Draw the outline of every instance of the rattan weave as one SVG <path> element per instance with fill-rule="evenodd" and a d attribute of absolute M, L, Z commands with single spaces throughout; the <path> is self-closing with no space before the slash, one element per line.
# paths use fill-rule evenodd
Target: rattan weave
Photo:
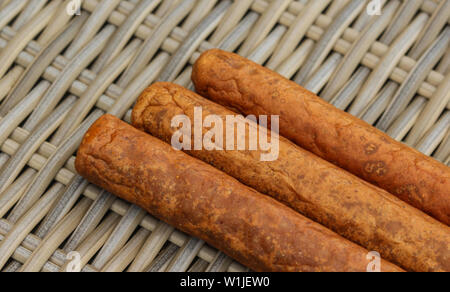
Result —
<path fill-rule="evenodd" d="M 375 125 L 392 136 L 448 165 L 450 161 L 450 26 L 450 0 L 234 0 L 82 0 L 81 11 L 74 9 L 77 1 L 48 0 L 0 0 L 0 271 L 70 271 L 75 250 L 81 257 L 81 268 L 85 271 L 246 271 L 244 267 L 197 239 L 190 237 L 159 221 L 142 210 L 110 195 L 77 176 L 74 167 L 74 155 L 83 135 L 92 122 L 105 111 L 130 121 L 130 110 L 138 96 L 147 86 L 156 81 L 172 81 L 190 88 L 191 66 L 201 52 L 216 47 L 236 52 L 291 78 L 335 105 Z M 376 10 L 376 1 L 384 6 L 379 16 Z"/>

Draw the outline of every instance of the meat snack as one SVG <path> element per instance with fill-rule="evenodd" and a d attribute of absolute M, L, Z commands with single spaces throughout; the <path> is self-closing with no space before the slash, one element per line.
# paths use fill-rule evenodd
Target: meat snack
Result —
<path fill-rule="evenodd" d="M 93 183 L 146 210 L 160 219 L 191 235 L 198 237 L 256 271 L 366 271 L 368 250 L 348 241 L 322 226 L 302 216 L 286 206 L 243 185 L 236 180 L 207 164 L 173 149 L 162 141 L 136 129 L 113 116 L 105 115 L 95 122 L 86 135 L 79 149 L 76 161 L 76 169 L 84 177 Z M 380 267 L 385 271 L 401 271 L 398 267 L 383 260 Z"/>
<path fill-rule="evenodd" d="M 382 257 L 410 271 L 450 271 L 450 228 L 381 189 L 364 181 L 342 169 L 297 146 L 286 139 L 280 137 L 278 159 L 271 161 L 261 161 L 261 151 L 215 150 L 185 151 L 193 156 L 207 162 L 260 192 L 269 195 L 297 211 L 343 236 L 369 249 L 381 253 Z M 173 127 L 174 118 L 183 115 L 190 121 L 195 121 L 195 108 L 201 108 L 203 122 L 209 117 L 218 115 L 225 125 L 227 117 L 235 116 L 235 113 L 196 94 L 180 86 L 169 83 L 156 83 L 144 91 L 133 110 L 132 118 L 134 126 L 170 143 L 181 125 Z M 245 144 L 250 145 L 249 126 L 258 129 L 257 123 L 246 120 Z M 190 136 L 187 140 L 194 141 L 195 124 L 191 123 Z M 203 138 L 211 128 L 203 127 Z M 225 131 L 222 141 L 226 140 Z"/>
<path fill-rule="evenodd" d="M 382 188 L 446 224 L 450 226 L 450 168 L 397 141 L 366 123 L 332 106 L 304 88 L 274 72 L 235 54 L 217 50 L 211 50 L 202 54 L 193 67 L 192 79 L 198 93 L 216 102 L 245 114 L 262 115 L 280 115 L 280 134 L 302 147 L 325 159 Z"/>

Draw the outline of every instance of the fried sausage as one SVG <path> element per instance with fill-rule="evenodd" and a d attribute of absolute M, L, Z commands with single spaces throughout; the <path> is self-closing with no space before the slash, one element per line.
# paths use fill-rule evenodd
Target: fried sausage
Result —
<path fill-rule="evenodd" d="M 93 183 L 130 202 L 138 205 L 160 219 L 189 234 L 200 238 L 256 271 L 366 271 L 368 250 L 348 241 L 322 226 L 313 222 L 280 203 L 249 188 L 211 166 L 182 152 L 173 150 L 169 145 L 133 127 L 110 115 L 105 115 L 96 122 L 87 133 L 79 149 L 76 161 L 76 169 L 80 174 Z M 384 271 L 400 271 L 398 267 L 383 260 L 381 266 Z"/>
<path fill-rule="evenodd" d="M 202 54 L 193 67 L 192 79 L 198 93 L 216 102 L 245 114 L 262 115 L 280 115 L 280 134 L 307 150 L 384 189 L 410 204 L 448 225 L 450 224 L 450 168 L 393 139 L 366 123 L 334 107 L 299 85 L 266 68 L 252 62 L 238 55 L 218 50 L 211 50 Z"/>
<path fill-rule="evenodd" d="M 260 160 L 263 151 L 206 151 L 185 151 L 193 156 L 211 164 L 244 183 L 262 193 L 267 194 L 313 220 L 322 224 L 348 239 L 370 250 L 377 251 L 386 259 L 410 271 L 450 271 L 450 228 L 409 205 L 383 190 L 370 184 L 280 137 L 278 160 L 266 162 Z M 143 92 L 133 110 L 132 119 L 134 126 L 151 134 L 169 143 L 178 129 L 171 124 L 175 116 L 185 115 L 193 122 L 195 108 L 202 108 L 203 122 L 209 116 L 219 116 L 225 126 L 227 117 L 237 114 L 196 94 L 180 86 L 169 83 L 156 83 Z M 250 145 L 248 127 L 258 127 L 256 123 L 247 120 L 246 145 Z M 190 141 L 194 141 L 194 123 L 190 123 L 192 127 Z M 210 129 L 205 127 L 203 131 L 203 137 Z M 225 131 L 222 141 L 226 140 Z"/>

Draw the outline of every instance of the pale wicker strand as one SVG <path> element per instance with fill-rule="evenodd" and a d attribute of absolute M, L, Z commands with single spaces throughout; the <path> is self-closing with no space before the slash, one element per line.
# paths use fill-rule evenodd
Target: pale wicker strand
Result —
<path fill-rule="evenodd" d="M 403 1 L 403 4 L 383 35 L 380 39 L 380 42 L 387 44 L 392 43 L 397 36 L 404 30 L 413 18 L 417 13 L 424 2 L 423 0 L 418 0 L 414 1 Z"/>
<path fill-rule="evenodd" d="M 19 201 L 26 189 L 28 183 L 37 172 L 37 171 L 31 168 L 27 168 L 20 176 L 20 177 L 16 179 L 14 183 L 7 188 L 1 193 L 0 198 L 0 217 L 2 217 Z"/>
<path fill-rule="evenodd" d="M 372 125 L 376 123 L 376 122 L 381 116 L 388 106 L 390 102 L 393 98 L 395 93 L 399 87 L 397 83 L 393 82 L 388 82 L 384 87 L 379 94 L 375 99 L 374 103 L 370 106 L 369 110 L 366 112 L 362 118 L 363 120 Z"/>
<path fill-rule="evenodd" d="M 64 56 L 68 59 L 74 58 L 77 53 L 93 38 L 104 24 L 106 20 L 119 3 L 121 0 L 111 0 L 107 1 L 101 1 L 96 7 L 92 14 L 87 21 L 83 26 L 75 39 L 71 44 L 65 51 Z"/>
<path fill-rule="evenodd" d="M 26 96 L 30 89 L 31 89 L 42 74 L 48 67 L 63 48 L 72 41 L 83 23 L 87 17 L 87 13 L 84 13 L 78 17 L 67 27 L 63 33 L 58 36 L 38 55 L 33 63 L 25 67 L 29 67 L 26 71 L 23 76 L 9 95 L 7 99 L 0 105 L 0 116 L 3 116 L 19 102 L 22 98 Z"/>
<path fill-rule="evenodd" d="M 329 4 L 331 0 L 321 0 L 317 1 L 309 1 L 306 7 L 302 9 L 300 13 L 295 20 L 290 26 L 288 31 L 280 42 L 278 46 L 267 65 L 267 68 L 274 69 L 278 66 L 287 58 L 291 55 L 300 41 L 304 36 L 309 28 L 314 22 L 321 13 L 325 7 Z"/>
<path fill-rule="evenodd" d="M 445 75 L 446 74 L 450 71 L 450 50 L 448 50 L 446 54 L 442 60 L 441 61 L 436 70 L 438 72 Z"/>
<path fill-rule="evenodd" d="M 231 0 L 225 0 L 220 2 L 218 6 L 198 25 L 186 39 L 183 44 L 179 47 L 177 51 L 163 70 L 158 78 L 158 81 L 173 81 L 183 68 L 185 63 L 189 60 L 189 56 L 192 55 L 201 43 L 217 26 L 228 8 L 231 4 Z"/>
<path fill-rule="evenodd" d="M 392 1 L 385 7 L 384 7 L 382 15 L 373 19 L 361 33 L 358 39 L 354 42 L 352 46 L 337 69 L 333 71 L 333 76 L 320 96 L 326 101 L 330 101 L 350 77 L 368 50 L 383 31 L 392 19 L 393 16 L 400 3 L 399 1 Z"/>
<path fill-rule="evenodd" d="M 442 162 L 446 159 L 446 157 L 450 156 L 450 130 L 447 134 L 446 138 L 443 141 L 437 150 L 434 156 L 434 158 Z"/>
<path fill-rule="evenodd" d="M 56 0 L 51 2 L 45 9 L 40 12 L 18 32 L 14 38 L 8 42 L 8 46 L 0 51 L 0 64 L 3 64 L 0 68 L 0 79 L 6 73 L 8 69 L 13 63 L 18 54 L 26 47 L 27 43 L 37 35 L 47 24 L 52 16 L 55 12 L 58 5 L 60 1 Z"/>
<path fill-rule="evenodd" d="M 142 92 L 160 75 L 162 70 L 169 60 L 169 55 L 163 52 L 157 55 L 151 63 L 124 89 L 119 99 L 115 100 L 109 100 L 103 109 L 109 112 L 108 113 L 119 117 L 123 117 L 127 111 L 134 103 Z M 102 101 L 100 98 L 99 103 Z"/>
<path fill-rule="evenodd" d="M 291 79 L 292 77 L 302 65 L 306 60 L 307 57 L 310 53 L 314 47 L 314 42 L 310 39 L 306 39 L 286 60 L 277 67 L 276 71 L 285 77 Z"/>
<path fill-rule="evenodd" d="M 7 267 L 6 266 L 2 272 L 9 273 L 16 272 L 20 269 L 21 265 L 20 262 L 15 261 L 11 261 L 11 263 L 9 263 Z M 2 240 L 1 236 L 0 235 L 0 240 Z"/>
<path fill-rule="evenodd" d="M 0 168 L 4 165 L 9 158 L 9 155 L 5 153 L 0 153 Z"/>
<path fill-rule="evenodd" d="M 330 102 L 332 104 L 339 109 L 344 110 L 349 106 L 355 97 L 360 91 L 368 77 L 371 71 L 365 66 L 361 66 L 355 73 L 351 78 Z"/>
<path fill-rule="evenodd" d="M 82 214 L 85 213 L 92 201 L 87 198 L 83 198 L 72 210 L 69 214 L 67 214 L 49 234 L 45 238 L 23 265 L 20 271 L 25 272 L 39 272 L 43 266 L 51 256 L 55 252 L 57 248 L 76 227 L 80 222 Z"/>
<path fill-rule="evenodd" d="M 28 188 L 24 195 L 14 208 L 8 218 L 10 221 L 15 222 L 37 201 L 43 192 L 53 179 L 60 168 L 64 165 L 66 160 L 74 153 L 82 139 L 82 136 L 87 130 L 101 115 L 101 111 L 97 110 L 93 112 L 77 130 L 77 134 L 65 141 L 58 150 L 47 161 L 44 167 L 40 171 Z"/>
<path fill-rule="evenodd" d="M 314 93 L 318 94 L 329 80 L 339 64 L 342 62 L 342 57 L 339 53 L 333 52 L 308 80 L 304 87 Z"/>
<path fill-rule="evenodd" d="M 447 51 L 450 40 L 449 36 L 450 29 L 446 29 L 416 64 L 416 67 L 412 69 L 409 75 L 396 94 L 388 108 L 385 112 L 380 120 L 377 124 L 377 127 L 382 130 L 386 130 L 392 123 L 399 113 L 401 113 L 406 107 L 414 96 L 415 92 L 417 92 L 419 87 L 418 85 L 423 81 L 425 76 L 437 63 L 442 57 L 445 52 Z M 446 106 L 448 102 L 443 105 Z"/>
<path fill-rule="evenodd" d="M 12 110 L 3 118 L 0 121 L 0 144 L 3 144 L 4 142 L 14 130 L 18 126 L 19 126 L 24 119 L 30 114 L 46 91 L 50 87 L 50 83 L 46 81 L 42 81 Z M 3 183 L 0 187 L 0 192 L 3 190 L 4 186 Z"/>
<path fill-rule="evenodd" d="M 71 14 L 67 13 L 67 5 L 69 5 L 71 0 L 64 0 L 60 5 L 54 15 L 54 18 L 49 24 L 42 32 L 36 42 L 44 46 L 48 43 L 53 40 L 54 36 L 60 35 L 61 28 L 62 30 L 72 18 Z"/>
<path fill-rule="evenodd" d="M 3 271 L 7 269 L 14 271 L 18 271 L 21 267 L 24 262 L 30 257 L 32 253 L 37 247 L 42 240 L 34 235 L 30 234 L 23 240 L 22 244 L 15 250 L 11 257 L 14 260 Z M 61 252 L 62 251 L 57 250 L 52 256 L 48 262 L 43 266 L 43 271 L 48 272 L 57 272 L 59 269 L 59 265 L 63 263 L 66 255 Z M 4 220 L 0 222 L 0 239 L 3 241 L 2 234 L 6 234 L 12 229 L 12 224 Z"/>
<path fill-rule="evenodd" d="M 57 201 L 53 205 L 51 209 L 48 213 L 44 220 L 40 223 L 39 227 L 35 233 L 35 235 L 41 238 L 45 237 L 48 233 L 55 225 L 69 213 L 72 208 L 78 200 L 81 194 L 82 193 L 74 193 L 72 197 L 69 198 L 66 196 L 68 187 L 66 185 L 62 195 L 58 196 Z"/>
<path fill-rule="evenodd" d="M 287 29 L 284 25 L 277 25 L 269 35 L 246 57 L 256 63 L 260 64 L 264 64 L 273 52 L 283 35 Z"/>
<path fill-rule="evenodd" d="M 104 47 L 106 44 L 108 39 L 114 31 L 114 26 L 108 25 L 95 37 L 92 40 L 86 47 L 82 49 L 78 55 L 74 57 L 64 69 L 58 79 L 54 82 L 45 95 L 40 101 L 36 108 L 27 120 L 23 128 L 30 131 L 33 130 L 42 119 L 51 112 L 67 91 L 70 86 L 77 77 L 84 69 L 87 65 L 91 63 Z"/>
<path fill-rule="evenodd" d="M 85 267 L 88 263 L 93 257 L 101 248 L 105 243 L 111 235 L 119 222 L 120 216 L 114 212 L 109 215 L 106 218 L 102 220 L 102 223 L 86 238 L 84 242 L 79 245 L 76 250 L 79 254 L 81 258 L 80 263 L 81 267 Z M 67 265 L 61 265 L 61 271 L 67 271 Z"/>
<path fill-rule="evenodd" d="M 419 59 L 422 55 L 433 42 L 439 34 L 443 27 L 445 27 L 448 22 L 450 18 L 450 1 L 445 0 L 440 2 L 440 5 L 436 9 L 429 21 L 426 28 L 422 30 L 419 37 L 417 41 L 411 50 L 409 56 L 414 59 Z"/>
<path fill-rule="evenodd" d="M 255 12 L 249 12 L 241 21 L 220 43 L 218 47 L 224 50 L 229 51 L 235 51 L 238 47 L 245 39 L 250 33 L 252 28 L 258 19 L 259 15 Z"/>
<path fill-rule="evenodd" d="M 302 84 L 306 83 L 312 72 L 314 72 L 322 63 L 333 47 L 336 42 L 348 26 L 356 17 L 364 7 L 364 1 L 356 0 L 351 0 L 342 10 L 333 22 L 329 26 L 316 45 L 306 62 L 302 67 L 294 79 L 296 83 Z"/>
<path fill-rule="evenodd" d="M 24 239 L 42 219 L 50 209 L 51 205 L 56 199 L 63 188 L 62 184 L 57 183 L 45 194 L 42 197 L 21 219 L 14 223 L 13 227 L 7 234 L 4 239 L 0 244 L 0 269 L 4 266 L 11 255 Z"/>
<path fill-rule="evenodd" d="M 136 75 L 140 73 L 154 56 L 163 42 L 164 42 L 173 29 L 191 10 L 194 6 L 196 0 L 183 0 L 179 6 L 171 12 L 169 16 L 162 21 L 155 29 L 148 39 L 146 39 L 143 45 L 135 55 L 131 63 L 125 72 L 121 77 L 118 83 L 119 86 L 123 87 L 134 79 Z"/>
<path fill-rule="evenodd" d="M 419 96 L 414 100 L 396 120 L 390 127 L 386 132 L 390 136 L 398 141 L 402 141 L 403 139 L 414 125 L 426 104 L 426 99 Z"/>
<path fill-rule="evenodd" d="M 239 1 L 235 1 L 223 18 L 228 21 L 221 22 L 209 40 L 210 43 L 214 45 L 219 45 L 220 42 L 237 26 L 240 21 L 248 11 L 248 10 L 252 4 L 253 0 L 243 0 Z"/>
<path fill-rule="evenodd" d="M 91 82 L 89 86 L 80 97 L 75 106 L 71 110 L 68 116 L 51 139 L 50 144 L 59 145 L 62 140 L 72 133 L 75 128 L 80 124 L 95 104 L 100 96 L 104 93 L 107 88 L 122 72 L 130 62 L 136 50 L 142 42 L 136 38 L 122 51 L 118 57 L 114 60 Z"/>
<path fill-rule="evenodd" d="M 156 7 L 160 0 L 142 0 L 135 8 L 133 12 L 129 16 L 125 22 L 120 26 L 111 39 L 108 43 L 103 51 L 97 59 L 91 69 L 92 72 L 97 73 L 101 71 L 108 64 L 120 53 L 134 33 L 137 28 L 142 22 L 147 15 Z"/>
<path fill-rule="evenodd" d="M 27 0 L 15 0 L 12 2 L 3 4 L 3 7 L 1 7 L 0 14 L 0 30 L 4 28 L 4 26 L 8 24 L 16 15 L 20 13 L 27 3 Z"/>
<path fill-rule="evenodd" d="M 187 272 L 190 273 L 198 273 L 205 272 L 205 271 L 209 265 L 209 263 L 199 258 L 195 260 L 195 261 L 192 265 L 188 270 Z"/>
<path fill-rule="evenodd" d="M 133 262 L 129 268 L 128 267 L 128 272 L 140 272 L 144 271 L 150 265 L 160 252 L 162 248 L 167 241 L 175 228 L 161 221 L 158 225 L 152 232 L 140 251 L 136 256 Z"/>
<path fill-rule="evenodd" d="M 91 206 L 82 219 L 80 223 L 76 229 L 72 234 L 68 240 L 64 247 L 64 251 L 68 252 L 76 250 L 79 244 L 84 241 L 87 237 L 98 225 L 101 221 L 104 216 L 109 210 L 117 198 L 113 196 L 109 193 L 105 191 L 102 191 Z"/>
<path fill-rule="evenodd" d="M 410 48 L 428 19 L 427 15 L 422 13 L 418 15 L 408 28 L 396 40 L 376 68 L 372 73 L 350 108 L 349 112 L 355 116 L 360 117 L 364 114 L 364 110 L 367 104 L 370 104 L 378 91 L 380 90 L 394 68 L 401 58 L 407 51 Z"/>
<path fill-rule="evenodd" d="M 367 26 L 372 20 L 378 16 L 377 14 L 373 15 L 369 13 L 360 13 L 360 14 L 353 24 L 352 27 L 354 29 L 358 31 L 362 31 L 363 29 L 367 27 Z M 383 14 L 383 6 L 384 8 L 387 1 L 388 0 L 379 0 L 380 6 L 382 10 L 381 14 Z M 390 3 L 390 2 L 391 1 L 387 2 Z M 366 10 L 367 12 L 367 7 Z"/>
<path fill-rule="evenodd" d="M 14 68 L 10 70 L 10 72 L 1 79 L 0 80 L 0 88 L 2 89 L 0 92 L 0 102 L 4 99 L 13 87 L 22 74 L 24 70 L 23 68 L 19 66 L 15 66 Z"/>
<path fill-rule="evenodd" d="M 174 257 L 168 265 L 165 271 L 168 272 L 186 272 L 189 267 L 205 243 L 201 240 L 193 237 L 188 239 L 183 246 L 179 249 Z"/>
<path fill-rule="evenodd" d="M 434 124 L 430 129 L 423 137 L 423 138 L 416 143 L 415 148 L 423 153 L 428 156 L 432 154 L 442 141 L 445 137 L 450 129 L 450 111 L 446 111 L 439 120 L 439 121 Z"/>
<path fill-rule="evenodd" d="M 53 112 L 48 117 L 35 131 L 31 133 L 25 142 L 21 144 L 17 150 L 4 167 L 0 175 L 0 183 L 4 184 L 0 189 L 2 191 L 11 184 L 32 156 L 41 145 L 62 122 L 66 116 L 70 108 L 74 103 L 76 98 L 72 96 L 68 98 L 58 106 L 58 108 Z"/>
<path fill-rule="evenodd" d="M 12 28 L 17 31 L 20 29 L 31 19 L 40 11 L 42 7 L 48 3 L 48 1 L 46 0 L 29 0 L 26 7 L 25 8 L 17 18 L 14 22 Z"/>
<path fill-rule="evenodd" d="M 331 18 L 335 18 L 341 11 L 346 5 L 348 5 L 351 0 L 335 0 L 333 1 L 332 1 L 330 6 L 326 11 L 326 15 Z M 365 1 L 367 0 L 362 0 Z"/>
<path fill-rule="evenodd" d="M 112 234 L 107 241 L 103 246 L 93 261 L 92 266 L 97 269 L 102 269 L 107 263 L 121 248 L 128 240 L 136 228 L 145 216 L 145 211 L 135 205 L 131 205 L 128 210 L 119 223 L 116 227 Z"/>
<path fill-rule="evenodd" d="M 445 106 L 450 100 L 450 74 L 447 74 L 447 76 L 444 80 L 441 85 L 436 92 L 434 97 L 429 101 L 424 109 L 421 114 L 414 127 L 413 127 L 406 140 L 406 143 L 414 147 L 423 136 L 436 122 L 445 108 Z M 428 155 L 432 154 L 427 151 Z M 450 39 L 450 34 L 448 34 L 448 35 Z"/>
<path fill-rule="evenodd" d="M 274 26 L 282 13 L 286 8 L 290 4 L 291 0 L 273 0 L 270 4 L 266 11 L 260 18 L 253 28 L 251 33 L 246 39 L 239 50 L 239 54 L 246 56 L 250 54 L 263 40 L 267 36 Z"/>
<path fill-rule="evenodd" d="M 215 257 L 208 267 L 207 266 L 206 272 L 226 272 L 233 261 L 227 256 L 221 252 L 217 252 L 216 256 Z"/>
<path fill-rule="evenodd" d="M 158 257 L 154 260 L 150 266 L 148 267 L 147 272 L 164 272 L 167 268 L 169 264 L 175 256 L 179 248 L 175 245 L 173 244 L 169 244 L 169 246 L 159 253 Z"/>
<path fill-rule="evenodd" d="M 194 8 L 183 23 L 181 28 L 185 31 L 189 33 L 190 32 L 195 28 L 197 27 L 197 26 L 203 18 L 209 14 L 214 8 L 218 0 L 197 0 Z M 221 2 L 225 0 L 220 1 Z"/>
<path fill-rule="evenodd" d="M 165 16 L 173 9 L 178 6 L 181 0 L 175 0 L 171 1 L 162 1 L 160 5 L 155 13 L 155 15 L 161 18 Z"/>
<path fill-rule="evenodd" d="M 148 237 L 150 233 L 149 231 L 141 227 L 137 232 L 128 242 L 103 268 L 100 272 L 120 272 L 125 270 L 127 266 L 131 263 L 136 256 L 143 245 L 145 241 Z"/>

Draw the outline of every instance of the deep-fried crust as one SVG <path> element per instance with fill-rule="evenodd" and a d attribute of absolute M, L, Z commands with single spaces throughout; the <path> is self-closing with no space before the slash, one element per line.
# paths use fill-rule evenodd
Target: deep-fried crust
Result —
<path fill-rule="evenodd" d="M 325 159 L 386 190 L 444 223 L 450 226 L 450 168 L 393 139 L 364 122 L 332 106 L 297 84 L 268 69 L 237 55 L 219 50 L 211 50 L 202 54 L 195 64 L 192 76 L 197 92 L 225 106 L 233 108 L 245 114 L 264 115 L 280 115 L 280 133 L 291 141 Z"/>
<path fill-rule="evenodd" d="M 86 135 L 79 150 L 76 162 L 76 170 L 87 179 L 124 199 L 140 206 L 155 216 L 187 233 L 202 239 L 256 271 L 365 271 L 368 262 L 366 258 L 368 251 L 361 247 L 346 240 L 318 224 L 313 222 L 280 203 L 249 188 L 211 166 L 173 149 L 167 144 L 140 131 L 112 116 L 106 115 L 99 119 L 91 128 Z M 400 271 L 397 267 L 383 260 L 382 269 L 386 271 Z"/>
<path fill-rule="evenodd" d="M 367 248 L 381 253 L 383 257 L 411 271 L 450 271 L 450 229 L 444 225 L 385 191 L 374 186 L 304 150 L 285 139 L 280 138 L 278 159 L 272 162 L 260 162 L 261 151 L 186 151 L 192 155 L 211 164 L 256 190 L 269 195 L 347 238 Z M 151 134 L 169 143 L 177 128 L 171 127 L 171 120 L 178 115 L 185 115 L 194 121 L 194 107 L 202 107 L 204 120 L 209 115 L 217 115 L 225 122 L 227 115 L 237 114 L 196 94 L 178 85 L 169 83 L 156 83 L 144 91 L 133 110 L 132 120 L 134 126 Z M 194 127 L 192 123 L 191 140 L 194 141 Z M 247 132 L 246 145 L 249 145 L 249 137 Z M 210 129 L 204 129 L 204 134 Z"/>

